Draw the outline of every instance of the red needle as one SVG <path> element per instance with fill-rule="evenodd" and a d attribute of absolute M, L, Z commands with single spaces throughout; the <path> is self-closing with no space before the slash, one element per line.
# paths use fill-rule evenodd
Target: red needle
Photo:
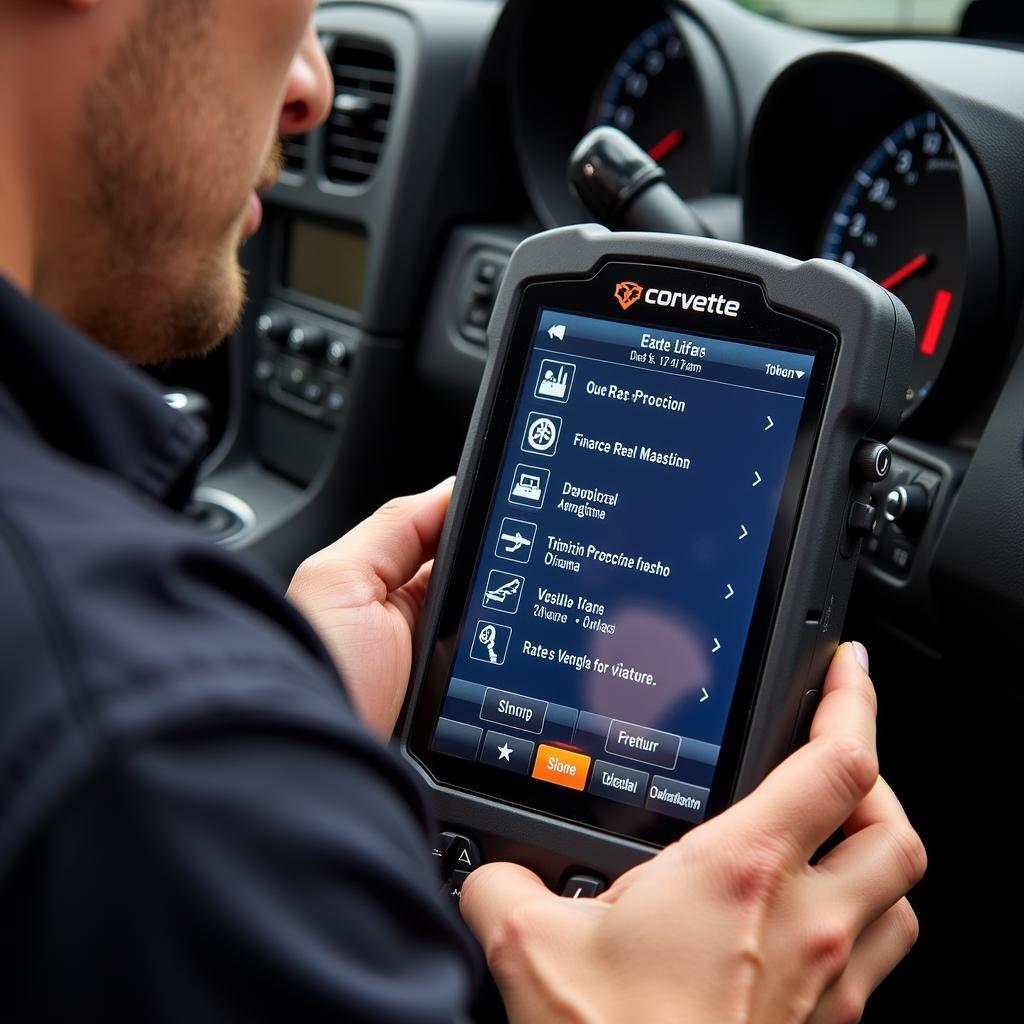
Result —
<path fill-rule="evenodd" d="M 681 143 L 685 137 L 684 132 L 678 129 L 673 129 L 648 150 L 648 155 L 657 162 L 659 162 Z"/>
<path fill-rule="evenodd" d="M 934 355 L 938 342 L 953 296 L 950 291 L 941 289 L 936 292 L 925 330 L 920 343 L 920 350 L 922 354 L 929 356 Z"/>
<path fill-rule="evenodd" d="M 916 256 L 907 263 L 892 274 L 880 282 L 882 287 L 890 290 L 905 280 L 928 263 L 930 259 L 930 255 L 925 252 Z"/>

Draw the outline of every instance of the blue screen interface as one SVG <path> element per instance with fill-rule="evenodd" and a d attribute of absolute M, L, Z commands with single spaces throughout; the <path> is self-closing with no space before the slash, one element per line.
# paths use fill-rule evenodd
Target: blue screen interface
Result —
<path fill-rule="evenodd" d="M 538 786 L 554 785 L 696 823 L 703 820 L 813 366 L 812 354 L 543 309 L 540 315 L 473 578 L 431 750 L 525 776 Z"/>

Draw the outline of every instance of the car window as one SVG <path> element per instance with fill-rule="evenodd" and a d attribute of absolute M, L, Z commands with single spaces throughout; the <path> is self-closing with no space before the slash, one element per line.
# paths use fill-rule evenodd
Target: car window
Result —
<path fill-rule="evenodd" d="M 741 5 L 764 15 L 792 24 L 829 31 L 863 33 L 901 33 L 955 35 L 959 33 L 964 13 L 972 0 L 735 0 Z"/>

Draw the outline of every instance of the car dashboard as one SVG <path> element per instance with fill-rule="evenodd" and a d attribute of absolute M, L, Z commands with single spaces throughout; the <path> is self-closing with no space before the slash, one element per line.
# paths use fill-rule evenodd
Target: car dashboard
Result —
<path fill-rule="evenodd" d="M 966 842 L 951 820 L 950 797 L 977 814 L 1002 810 L 1020 706 L 1024 611 L 1024 199 L 1019 168 L 1024 142 L 1024 49 L 1018 39 L 856 38 L 783 25 L 725 0 L 640 0 L 621 10 L 576 0 L 386 0 L 320 4 L 316 22 L 334 74 L 336 94 L 328 124 L 286 144 L 286 167 L 268 198 L 264 226 L 242 253 L 251 288 L 246 314 L 222 361 L 168 378 L 218 396 L 215 438 L 194 511 L 217 537 L 286 579 L 298 563 L 394 494 L 428 486 L 455 470 L 488 352 L 485 330 L 508 257 L 517 243 L 540 229 L 594 220 L 567 186 L 567 160 L 582 135 L 599 124 L 617 126 L 649 152 L 712 237 L 741 241 L 796 257 L 838 260 L 882 283 L 907 303 L 917 327 L 917 350 L 890 474 L 874 495 L 881 524 L 865 543 L 846 632 L 869 643 L 880 697 L 882 764 L 932 851 L 932 868 L 921 894 L 922 941 L 890 998 L 901 998 L 938 963 L 943 897 L 956 884 Z"/>

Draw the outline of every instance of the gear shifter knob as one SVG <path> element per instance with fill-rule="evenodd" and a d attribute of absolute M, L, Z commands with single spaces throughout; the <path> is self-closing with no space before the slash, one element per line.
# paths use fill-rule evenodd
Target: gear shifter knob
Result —
<path fill-rule="evenodd" d="M 170 407 L 193 416 L 203 424 L 209 437 L 213 429 L 214 412 L 212 404 L 208 398 L 200 392 L 186 388 L 177 388 L 163 392 L 164 400 Z"/>
<path fill-rule="evenodd" d="M 626 134 L 608 125 L 591 130 L 578 144 L 569 161 L 569 182 L 585 206 L 601 221 L 611 227 L 641 231 L 658 231 L 706 237 L 709 233 L 686 202 L 666 183 L 664 170 Z"/>

